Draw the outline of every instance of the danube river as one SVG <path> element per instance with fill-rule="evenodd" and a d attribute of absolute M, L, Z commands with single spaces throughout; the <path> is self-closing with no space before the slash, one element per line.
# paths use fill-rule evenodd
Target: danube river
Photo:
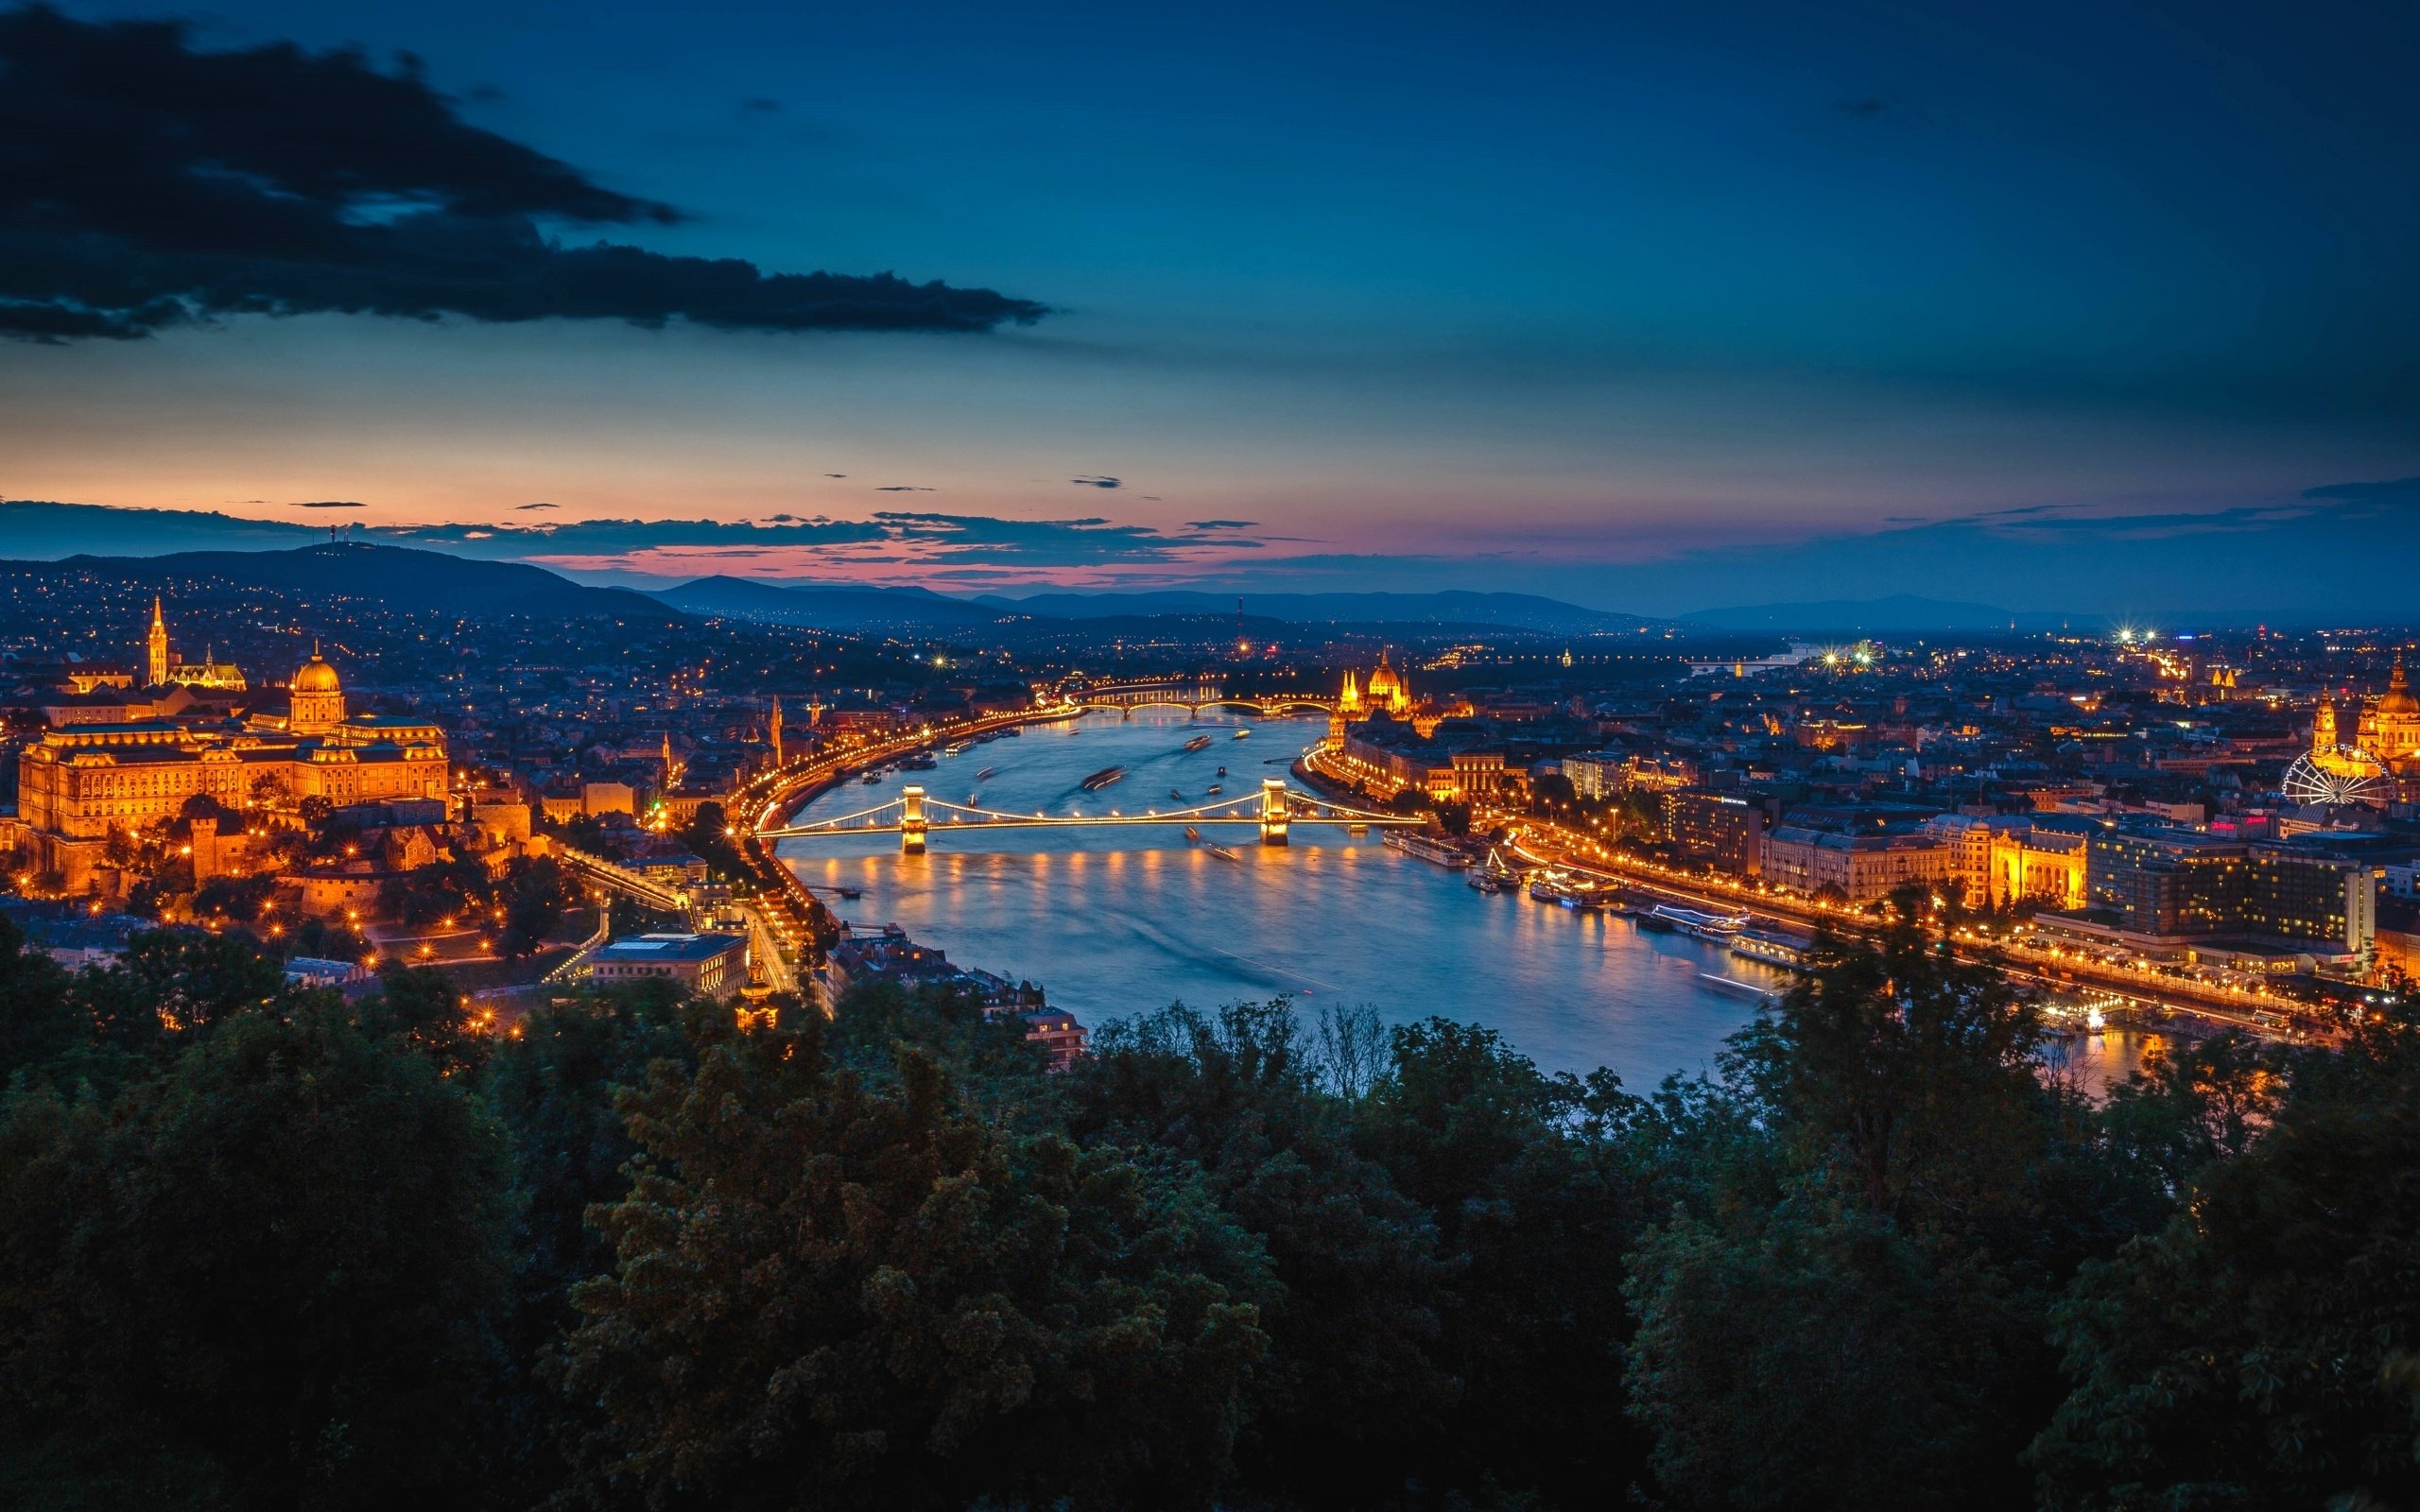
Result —
<path fill-rule="evenodd" d="M 1612 1069 L 1637 1091 L 1671 1073 L 1710 1070 L 1722 1040 L 1751 1018 L 1755 999 L 1737 985 L 1776 988 L 1785 977 L 1711 944 L 1507 895 L 1480 895 L 1456 873 L 1329 826 L 1296 826 L 1289 847 L 1263 848 L 1252 827 L 1204 829 L 1236 861 L 1186 845 L 1180 826 L 952 833 L 936 824 L 926 855 L 902 856 L 897 835 L 783 840 L 778 852 L 810 887 L 862 889 L 857 901 L 822 894 L 836 913 L 862 929 L 895 923 L 958 963 L 1043 984 L 1051 1002 L 1094 1025 L 1179 1000 L 1199 1008 L 1287 995 L 1302 1007 L 1368 1005 L 1391 1023 L 1438 1015 L 1488 1025 L 1547 1070 Z M 1007 812 L 1098 815 L 1191 805 L 1257 790 L 1324 730 L 1323 722 L 1138 713 L 1026 727 L 1022 737 L 977 745 L 925 772 L 891 773 L 881 785 L 846 782 L 799 811 L 798 823 L 838 816 L 893 799 L 906 782 L 921 782 L 932 797 Z M 1089 794 L 1083 777 L 1113 765 L 1128 769 L 1123 782 Z M 1186 741 L 1206 733 L 1210 746 L 1188 753 Z"/>

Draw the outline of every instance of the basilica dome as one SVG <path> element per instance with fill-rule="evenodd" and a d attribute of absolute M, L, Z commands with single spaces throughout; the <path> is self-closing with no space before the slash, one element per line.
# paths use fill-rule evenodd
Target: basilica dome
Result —
<path fill-rule="evenodd" d="M 2379 698 L 2375 712 L 2381 716 L 2420 716 L 2420 699 L 2411 692 L 2402 661 L 2399 654 L 2392 673 L 2388 691 Z"/>

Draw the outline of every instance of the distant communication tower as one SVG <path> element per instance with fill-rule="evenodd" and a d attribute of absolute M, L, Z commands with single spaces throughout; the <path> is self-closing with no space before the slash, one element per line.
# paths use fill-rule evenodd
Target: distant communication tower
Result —
<path fill-rule="evenodd" d="M 2336 755 L 2338 769 L 2321 766 L 2308 755 L 2297 758 L 2285 772 L 2282 787 L 2287 798 L 2296 805 L 2320 804 L 2334 806 L 2359 804 L 2383 806 L 2387 799 L 2387 782 L 2383 768 L 2363 754 L 2340 748 Z"/>

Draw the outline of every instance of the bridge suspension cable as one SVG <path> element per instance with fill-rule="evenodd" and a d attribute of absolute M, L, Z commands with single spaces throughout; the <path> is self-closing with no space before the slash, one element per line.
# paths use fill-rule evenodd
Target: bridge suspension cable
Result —
<path fill-rule="evenodd" d="M 1175 810 L 1148 809 L 1136 815 L 1114 809 L 1107 815 L 1025 813 L 1000 810 L 933 799 L 918 790 L 874 807 L 808 823 L 764 829 L 757 832 L 761 839 L 797 838 L 909 830 L 919 833 L 937 821 L 951 832 L 983 828 L 1097 827 L 1198 822 L 1259 824 L 1266 833 L 1282 833 L 1287 821 L 1401 826 L 1423 822 L 1413 817 L 1359 809 L 1273 783 L 1260 792 Z"/>

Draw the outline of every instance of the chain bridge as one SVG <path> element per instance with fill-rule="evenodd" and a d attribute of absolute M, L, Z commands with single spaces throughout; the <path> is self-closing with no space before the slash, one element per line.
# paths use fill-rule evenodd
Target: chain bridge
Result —
<path fill-rule="evenodd" d="M 1128 813 L 1114 808 L 1098 815 L 1022 814 L 947 802 L 929 797 L 922 786 L 908 784 L 895 799 L 875 807 L 811 823 L 767 828 L 757 832 L 758 839 L 769 840 L 899 833 L 904 853 L 922 853 L 934 833 L 969 834 L 996 830 L 1170 826 L 1255 826 L 1263 845 L 1287 845 L 1290 828 L 1297 825 L 1340 825 L 1351 828 L 1418 826 L 1422 819 L 1355 809 L 1288 787 L 1281 778 L 1264 779 L 1260 792 L 1185 808 Z"/>
<path fill-rule="evenodd" d="M 1117 710 L 1130 714 L 1135 710 L 1155 708 L 1179 709 L 1194 714 L 1215 708 L 1233 709 L 1270 717 L 1290 713 L 1328 713 L 1334 708 L 1335 699 L 1308 694 L 1273 694 L 1254 696 L 1230 696 L 1222 683 L 1211 679 L 1177 679 L 1130 683 L 1062 687 L 1061 694 L 1068 701 L 1088 710 Z"/>

